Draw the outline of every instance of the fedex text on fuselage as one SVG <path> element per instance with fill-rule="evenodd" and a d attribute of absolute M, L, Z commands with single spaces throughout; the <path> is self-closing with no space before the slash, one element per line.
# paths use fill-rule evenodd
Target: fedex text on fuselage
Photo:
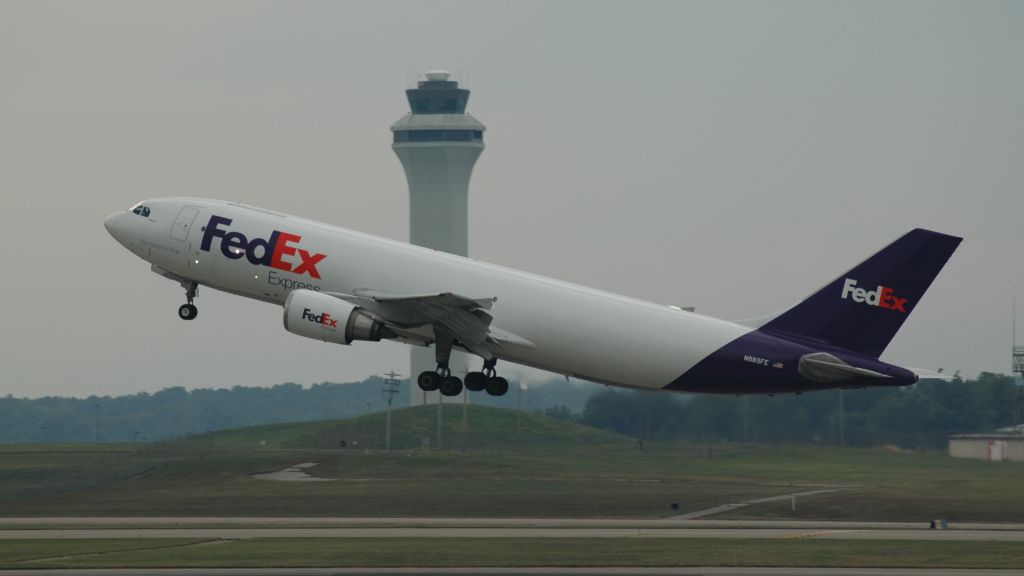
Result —
<path fill-rule="evenodd" d="M 306 250 L 295 246 L 303 240 L 300 235 L 274 230 L 269 239 L 255 238 L 251 240 L 242 232 L 226 230 L 234 220 L 213 214 L 205 228 L 200 248 L 209 253 L 214 238 L 220 238 L 220 251 L 228 259 L 239 259 L 245 257 L 252 265 L 261 265 L 296 274 L 306 274 L 315 279 L 321 278 L 317 265 L 326 258 L 326 254 L 319 253 L 313 254 Z M 297 263 L 286 259 L 297 255 L 300 259 Z"/>

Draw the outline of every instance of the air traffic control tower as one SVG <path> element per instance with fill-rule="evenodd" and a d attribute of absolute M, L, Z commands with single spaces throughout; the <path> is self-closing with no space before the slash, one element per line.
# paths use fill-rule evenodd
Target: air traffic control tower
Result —
<path fill-rule="evenodd" d="M 414 88 L 405 90 L 411 111 L 393 125 L 393 148 L 403 166 L 408 181 L 410 201 L 410 240 L 413 244 L 463 256 L 468 254 L 467 224 L 468 220 L 467 196 L 469 183 L 473 168 L 484 147 L 483 139 L 484 125 L 465 112 L 470 91 L 462 88 L 444 71 L 432 71 Z M 410 382 L 414 382 L 419 373 L 436 368 L 434 348 L 413 347 L 411 354 Z M 426 393 L 411 384 L 411 405 L 437 402 L 440 395 L 436 392 Z M 470 359 L 464 354 L 455 352 L 449 364 L 453 376 L 463 377 Z"/>

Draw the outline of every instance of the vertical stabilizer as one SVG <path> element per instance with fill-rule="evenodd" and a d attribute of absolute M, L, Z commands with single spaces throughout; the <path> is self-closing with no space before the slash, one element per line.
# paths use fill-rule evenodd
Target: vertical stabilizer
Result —
<path fill-rule="evenodd" d="M 795 306 L 761 326 L 759 330 L 792 340 L 820 343 L 857 352 L 877 358 L 888 345 L 961 241 L 961 238 L 923 229 L 914 229 Z"/>

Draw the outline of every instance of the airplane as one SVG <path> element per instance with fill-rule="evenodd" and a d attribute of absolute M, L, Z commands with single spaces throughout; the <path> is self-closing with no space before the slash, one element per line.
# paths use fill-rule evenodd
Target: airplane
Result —
<path fill-rule="evenodd" d="M 437 368 L 417 375 L 418 387 L 453 397 L 466 389 L 500 396 L 508 391 L 508 380 L 497 375 L 497 360 L 534 367 L 566 376 L 625 388 L 739 395 L 793 393 L 822 389 L 909 385 L 938 373 L 901 367 L 878 359 L 963 239 L 924 229 L 912 230 L 787 310 L 752 321 L 727 321 L 672 306 L 652 303 L 240 203 L 196 198 L 157 198 L 108 216 L 103 225 L 120 244 L 147 262 L 155 273 L 181 284 L 187 300 L 177 311 L 182 320 L 195 320 L 199 311 L 194 303 L 199 285 L 282 306 L 284 329 L 298 335 L 335 344 L 388 340 L 435 348 Z M 448 369 L 451 352 L 457 348 L 482 358 L 482 369 L 465 374 L 465 384 Z"/>

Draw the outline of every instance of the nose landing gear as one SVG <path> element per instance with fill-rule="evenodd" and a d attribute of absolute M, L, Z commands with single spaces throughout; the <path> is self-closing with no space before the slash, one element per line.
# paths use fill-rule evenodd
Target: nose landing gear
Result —
<path fill-rule="evenodd" d="M 192 320 L 196 318 L 198 314 L 198 309 L 193 303 L 193 301 L 196 296 L 199 284 L 198 282 L 192 280 L 181 282 L 186 289 L 187 304 L 184 304 L 179 307 L 178 312 L 179 317 L 183 320 Z"/>

